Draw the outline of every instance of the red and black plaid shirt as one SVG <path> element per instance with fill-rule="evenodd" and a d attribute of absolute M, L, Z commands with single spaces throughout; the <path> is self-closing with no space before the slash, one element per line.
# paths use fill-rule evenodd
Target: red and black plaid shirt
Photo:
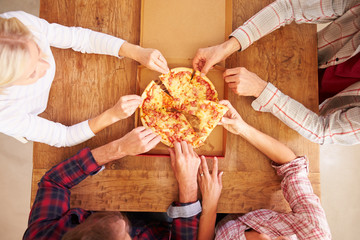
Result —
<path fill-rule="evenodd" d="M 66 232 L 81 223 L 93 213 L 79 208 L 70 209 L 70 189 L 74 186 L 78 184 L 88 176 L 96 174 L 101 168 L 95 161 L 91 153 L 89 148 L 85 148 L 74 156 L 62 162 L 55 166 L 46 173 L 38 184 L 39 188 L 30 215 L 27 229 L 24 235 L 23 239 L 44 239 L 48 240 L 55 239 L 61 239 Z M 190 218 L 182 218 L 174 219 L 172 224 L 164 223 L 152 223 L 139 227 L 132 225 L 134 235 L 132 239 L 196 239 L 198 227 L 199 216 L 194 216 Z"/>

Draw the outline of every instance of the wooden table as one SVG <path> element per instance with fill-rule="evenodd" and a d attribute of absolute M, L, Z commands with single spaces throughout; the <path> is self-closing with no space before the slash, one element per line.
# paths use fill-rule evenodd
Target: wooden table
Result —
<path fill-rule="evenodd" d="M 71 125 L 95 116 L 115 104 L 120 96 L 135 93 L 135 84 L 137 63 L 129 59 L 118 60 L 114 57 L 79 53 L 69 50 L 54 49 L 53 51 L 57 66 L 56 76 L 51 91 L 47 109 L 41 116 L 67 125 Z M 144 157 L 134 156 L 121 159 L 106 165 L 107 169 L 95 176 L 88 178 L 72 190 L 71 206 L 94 210 L 149 211 L 164 211 L 172 201 L 177 199 L 177 184 L 171 169 L 169 158 Z M 292 24 L 265 37 L 243 52 L 232 55 L 227 61 L 227 67 L 244 66 L 271 82 L 284 92 L 314 111 L 318 111 L 317 88 L 317 71 L 316 26 Z M 226 158 L 219 162 L 219 168 L 224 171 L 222 194 L 217 211 L 227 213 L 244 213 L 255 209 L 266 208 L 281 211 L 289 211 L 280 189 L 280 182 L 266 157 L 241 138 L 232 134 L 227 134 Z M 139 44 L 140 10 L 140 0 L 79 0 L 73 1 L 59 0 L 49 1 L 41 0 L 40 16 L 50 22 L 55 22 L 69 26 L 80 26 L 120 37 L 132 43 Z M 247 97 L 238 97 L 229 92 L 229 98 L 246 121 L 262 131 L 285 143 L 294 150 L 297 155 L 307 155 L 310 160 L 310 178 L 316 194 L 320 195 L 319 146 L 308 141 L 282 123 L 270 114 L 255 112 L 250 105 L 253 98 Z M 88 141 L 75 147 L 65 148 L 57 148 L 34 142 L 34 165 L 32 187 L 32 203 L 36 194 L 38 182 L 46 171 L 54 165 L 71 156 L 84 147 L 94 148 L 109 142 L 122 136 L 135 127 L 133 116 L 104 130 Z M 233 0 L 233 30 L 272 1 L 257 1 Z"/>

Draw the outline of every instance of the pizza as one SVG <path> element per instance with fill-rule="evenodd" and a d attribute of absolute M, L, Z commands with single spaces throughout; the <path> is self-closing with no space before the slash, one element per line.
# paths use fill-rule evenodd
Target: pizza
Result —
<path fill-rule="evenodd" d="M 176 68 L 171 70 L 168 74 L 164 74 L 159 77 L 166 88 L 168 94 L 157 84 L 154 81 L 150 82 L 142 94 L 143 103 L 140 106 L 140 117 L 143 125 L 150 128 L 156 133 L 160 135 L 164 144 L 168 146 L 172 147 L 174 141 L 185 141 L 191 144 L 195 148 L 200 147 L 216 126 L 223 116 L 228 110 L 228 108 L 218 103 L 218 95 L 216 89 L 209 79 L 205 77 L 201 77 L 200 72 L 196 72 L 192 80 L 191 77 L 194 70 L 189 68 Z"/>
<path fill-rule="evenodd" d="M 176 68 L 171 70 L 168 74 L 164 74 L 159 77 L 162 82 L 165 86 L 173 98 L 181 100 L 188 99 L 208 100 L 218 102 L 218 95 L 216 90 L 214 86 L 210 80 L 206 77 L 201 77 L 200 72 L 196 71 L 192 80 L 191 78 L 192 74 L 195 70 L 188 68 Z"/>

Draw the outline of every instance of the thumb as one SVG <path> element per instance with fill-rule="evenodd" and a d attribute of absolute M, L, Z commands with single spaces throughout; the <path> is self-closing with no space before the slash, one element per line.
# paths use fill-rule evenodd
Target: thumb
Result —
<path fill-rule="evenodd" d="M 204 76 L 205 76 L 214 64 L 210 62 L 207 60 L 201 71 L 201 75 Z"/>
<path fill-rule="evenodd" d="M 225 124 L 229 124 L 230 125 L 234 123 L 234 120 L 226 117 L 224 117 L 221 119 L 221 123 Z"/>

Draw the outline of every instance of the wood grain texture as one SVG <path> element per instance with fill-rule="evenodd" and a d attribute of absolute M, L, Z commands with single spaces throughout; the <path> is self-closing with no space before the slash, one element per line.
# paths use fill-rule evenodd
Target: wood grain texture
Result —
<path fill-rule="evenodd" d="M 133 60 L 96 55 L 87 55 L 68 50 L 53 49 L 57 70 L 55 79 L 50 94 L 48 106 L 42 117 L 69 125 L 74 124 L 94 116 L 115 104 L 120 96 L 136 92 L 136 71 L 137 65 Z M 177 199 L 177 186 L 168 157 L 142 157 L 136 156 L 124 158 L 106 165 L 107 169 L 95 176 L 88 178 L 72 190 L 71 206 L 94 210 L 151 211 L 164 211 L 172 201 Z M 316 27 L 311 25 L 294 25 L 278 30 L 255 43 L 244 52 L 233 54 L 226 63 L 228 68 L 232 67 L 243 66 L 254 72 L 309 108 L 316 112 L 318 108 L 317 95 L 317 78 Z M 226 155 L 219 165 L 220 170 L 224 171 L 223 182 L 224 186 L 219 205 L 219 212 L 244 213 L 254 209 L 267 208 L 284 212 L 289 210 L 280 190 L 280 180 L 271 167 L 270 162 L 265 156 L 241 138 L 228 133 Z M 77 25 L 117 36 L 134 43 L 139 44 L 140 8 L 140 0 L 82 0 L 70 1 L 62 0 L 46 1 L 41 1 L 40 16 L 48 21 L 70 26 Z M 293 149 L 297 155 L 308 155 L 310 162 L 310 178 L 316 194 L 320 195 L 319 148 L 286 126 L 270 114 L 255 112 L 250 105 L 252 98 L 238 97 L 229 92 L 229 98 L 246 121 L 260 130 L 285 143 Z M 37 183 L 46 171 L 59 162 L 73 155 L 84 146 L 94 148 L 122 136 L 134 127 L 134 115 L 104 130 L 87 142 L 71 148 L 56 148 L 38 143 L 34 143 L 34 166 L 32 188 L 32 203 L 37 190 Z M 233 0 L 233 30 L 271 1 L 255 1 Z"/>

